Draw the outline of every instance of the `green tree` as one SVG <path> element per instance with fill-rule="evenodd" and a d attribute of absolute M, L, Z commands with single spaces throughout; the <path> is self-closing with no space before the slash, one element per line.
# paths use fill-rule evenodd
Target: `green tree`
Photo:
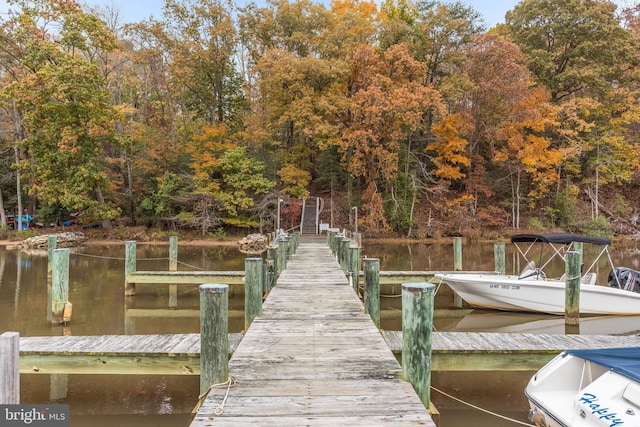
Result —
<path fill-rule="evenodd" d="M 28 181 L 26 185 L 30 193 L 49 206 L 58 205 L 70 211 L 84 209 L 92 218 L 107 219 L 117 216 L 118 212 L 113 203 L 105 198 L 105 192 L 111 189 L 111 179 L 106 169 L 104 147 L 115 141 L 113 131 L 116 112 L 110 104 L 104 80 L 97 65 L 87 59 L 87 53 L 95 49 L 108 50 L 114 47 L 114 39 L 110 31 L 94 15 L 84 14 L 76 3 L 55 4 L 50 1 L 28 2 L 19 0 L 20 11 L 11 18 L 16 39 L 22 50 L 16 69 L 16 79 L 2 89 L 1 96 L 15 103 L 22 121 L 25 136 L 18 144 L 29 157 L 20 157 L 18 167 Z"/>
<path fill-rule="evenodd" d="M 637 49 L 633 47 L 629 32 L 624 29 L 616 12 L 616 5 L 610 1 L 596 0 L 524 0 L 506 15 L 505 25 L 500 27 L 500 31 L 519 46 L 525 57 L 525 63 L 539 82 L 549 90 L 553 103 L 577 93 L 595 95 L 610 88 L 613 81 L 624 82 L 626 68 L 631 64 L 637 63 Z"/>

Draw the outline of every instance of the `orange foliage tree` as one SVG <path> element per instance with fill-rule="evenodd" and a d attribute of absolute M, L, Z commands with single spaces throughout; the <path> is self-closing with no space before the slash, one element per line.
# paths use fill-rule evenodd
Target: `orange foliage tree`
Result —
<path fill-rule="evenodd" d="M 414 60 L 409 54 L 405 45 L 401 43 L 381 52 L 369 46 L 362 46 L 354 52 L 352 63 L 350 109 L 342 136 L 337 145 L 347 168 L 355 177 L 363 177 L 365 189 L 362 195 L 362 213 L 361 222 L 366 229 L 386 230 L 388 226 L 384 214 L 381 192 L 379 188 L 380 183 L 392 181 L 397 171 L 399 155 L 402 143 L 412 134 L 420 132 L 428 132 L 424 118 L 428 112 L 443 110 L 439 95 L 435 90 L 421 83 L 421 77 L 424 72 L 424 64 Z"/>

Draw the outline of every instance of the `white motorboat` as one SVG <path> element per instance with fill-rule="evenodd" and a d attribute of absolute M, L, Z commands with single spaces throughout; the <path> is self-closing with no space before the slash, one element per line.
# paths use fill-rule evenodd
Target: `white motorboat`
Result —
<path fill-rule="evenodd" d="M 524 390 L 530 406 L 529 420 L 540 427 L 640 427 L 640 347 L 595 349 L 585 350 L 568 350 L 555 357 L 532 377 Z"/>
<path fill-rule="evenodd" d="M 575 235 L 568 233 L 551 233 L 547 234 L 522 234 L 513 236 L 511 240 L 528 264 L 520 275 L 508 275 L 491 272 L 483 273 L 441 273 L 434 275 L 449 286 L 464 300 L 472 306 L 502 310 L 538 312 L 554 314 L 565 314 L 566 282 L 564 277 L 553 279 L 547 278 L 544 269 L 555 259 L 560 258 L 564 261 L 566 253 L 573 248 L 574 242 L 579 242 L 598 245 L 602 248 L 590 267 L 582 273 L 579 300 L 581 314 L 597 314 L 634 315 L 640 314 L 640 272 L 625 268 L 614 268 L 608 251 L 609 239 Z M 598 260 L 606 254 L 612 269 L 608 279 L 608 286 L 598 285 L 594 268 Z M 527 258 L 535 244 L 548 244 L 552 249 L 552 255 L 537 268 L 534 261 Z M 524 250 L 519 244 L 529 244 Z"/>

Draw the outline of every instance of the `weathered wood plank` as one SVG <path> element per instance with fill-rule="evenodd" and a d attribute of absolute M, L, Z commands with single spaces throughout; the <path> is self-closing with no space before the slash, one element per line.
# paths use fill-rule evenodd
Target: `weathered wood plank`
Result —
<path fill-rule="evenodd" d="M 218 283 L 232 285 L 244 285 L 244 271 L 136 271 L 125 276 L 125 284 L 192 284 Z"/>
<path fill-rule="evenodd" d="M 155 334 L 151 335 L 66 336 L 58 337 L 20 337 L 20 373 L 45 374 L 142 374 L 165 375 L 200 375 L 200 334 Z M 242 334 L 229 334 L 229 356 L 233 352 L 242 338 Z"/>

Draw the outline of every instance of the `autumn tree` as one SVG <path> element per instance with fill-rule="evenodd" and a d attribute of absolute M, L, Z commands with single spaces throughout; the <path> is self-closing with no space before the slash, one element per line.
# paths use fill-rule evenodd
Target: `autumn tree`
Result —
<path fill-rule="evenodd" d="M 493 158 L 498 131 L 507 123 L 516 121 L 517 107 L 525 98 L 531 95 L 531 74 L 522 62 L 523 58 L 518 46 L 495 34 L 484 34 L 475 37 L 472 44 L 467 47 L 464 70 L 472 85 L 465 93 L 463 106 L 459 110 L 467 119 L 467 130 L 464 134 L 468 142 L 468 154 L 470 163 L 464 183 L 464 188 L 467 194 L 473 197 L 474 203 L 472 213 L 488 219 L 492 222 L 505 222 L 507 216 L 498 200 L 512 199 L 510 193 L 504 194 L 500 187 L 493 184 L 496 179 L 493 175 L 495 170 Z M 498 171 L 498 178 L 502 176 Z"/>
<path fill-rule="evenodd" d="M 558 168 L 566 159 L 570 151 L 557 145 L 550 136 L 549 131 L 558 126 L 558 109 L 551 104 L 548 93 L 542 88 L 538 88 L 516 105 L 512 121 L 503 121 L 496 133 L 497 143 L 494 159 L 497 163 L 505 165 L 511 182 L 512 198 L 512 215 L 514 228 L 520 228 L 520 215 L 524 197 L 526 192 L 528 204 L 531 208 L 546 195 L 559 180 Z"/>
<path fill-rule="evenodd" d="M 396 176 L 402 144 L 420 131 L 426 132 L 424 117 L 431 110 L 442 111 L 439 94 L 431 88 L 422 84 L 420 77 L 424 72 L 424 64 L 415 61 L 408 53 L 406 45 L 400 44 L 391 47 L 382 53 L 368 46 L 362 46 L 354 53 L 351 85 L 353 92 L 348 120 L 341 140 L 337 142 L 349 173 L 363 178 L 365 189 L 362 196 L 362 224 L 370 230 L 386 230 L 387 221 L 382 210 L 383 193 L 387 184 Z"/>
<path fill-rule="evenodd" d="M 305 0 L 294 2 L 282 0 L 268 3 L 269 7 L 258 8 L 254 5 L 247 7 L 239 18 L 243 43 L 248 53 L 247 64 L 250 70 L 248 80 L 259 77 L 255 85 L 248 85 L 252 95 L 252 115 L 246 119 L 251 125 L 247 128 L 246 140 L 259 141 L 269 170 L 278 171 L 289 165 L 294 165 L 301 172 L 310 174 L 312 179 L 322 173 L 317 168 L 319 153 L 331 146 L 332 142 L 339 134 L 340 119 L 346 109 L 345 84 L 348 73 L 348 66 L 342 53 L 338 56 L 335 46 L 330 46 L 325 39 L 334 39 L 348 35 L 335 33 L 331 24 L 340 18 L 334 16 L 322 5 Z M 359 14 L 363 26 L 354 37 L 367 37 L 366 20 Z"/>
<path fill-rule="evenodd" d="M 26 185 L 29 193 L 37 197 L 44 205 L 57 206 L 68 211 L 86 210 L 88 218 L 107 219 L 117 216 L 118 212 L 113 203 L 104 196 L 113 186 L 104 159 L 104 147 L 114 142 L 113 125 L 117 114 L 110 104 L 103 77 L 97 65 L 90 60 L 89 52 L 114 48 L 114 38 L 101 21 L 92 15 L 83 13 L 76 3 L 55 4 L 48 1 L 36 2 L 16 1 L 21 10 L 10 19 L 22 52 L 16 68 L 21 70 L 14 75 L 19 77 L 3 88 L 1 96 L 15 103 L 22 121 L 25 136 L 19 143 L 29 157 L 20 157 L 18 167 L 28 181 Z"/>
<path fill-rule="evenodd" d="M 600 189 L 629 184 L 640 167 L 640 139 L 631 131 L 640 121 L 640 108 L 637 91 L 627 87 L 611 90 L 603 102 L 590 98 L 577 98 L 562 104 L 561 112 L 562 124 L 557 131 L 562 138 L 563 146 L 573 154 L 564 165 L 565 175 L 570 182 L 581 184 L 592 206 L 591 217 L 596 218 L 599 214 L 601 202 Z M 608 212 L 619 214 L 631 208 L 627 203 L 616 203 L 616 210 Z M 609 199 L 616 193 L 611 192 Z"/>
<path fill-rule="evenodd" d="M 177 216 L 182 222 L 190 222 L 195 225 L 204 233 L 223 221 L 232 225 L 245 227 L 257 224 L 256 220 L 251 218 L 250 210 L 256 204 L 256 197 L 268 193 L 274 184 L 264 176 L 265 170 L 264 164 L 248 156 L 245 147 L 240 147 L 233 139 L 227 127 L 223 123 L 215 126 L 204 126 L 201 134 L 193 137 L 188 149 L 191 159 L 190 165 L 193 171 L 193 188 L 185 194 L 192 208 L 190 213 Z"/>

